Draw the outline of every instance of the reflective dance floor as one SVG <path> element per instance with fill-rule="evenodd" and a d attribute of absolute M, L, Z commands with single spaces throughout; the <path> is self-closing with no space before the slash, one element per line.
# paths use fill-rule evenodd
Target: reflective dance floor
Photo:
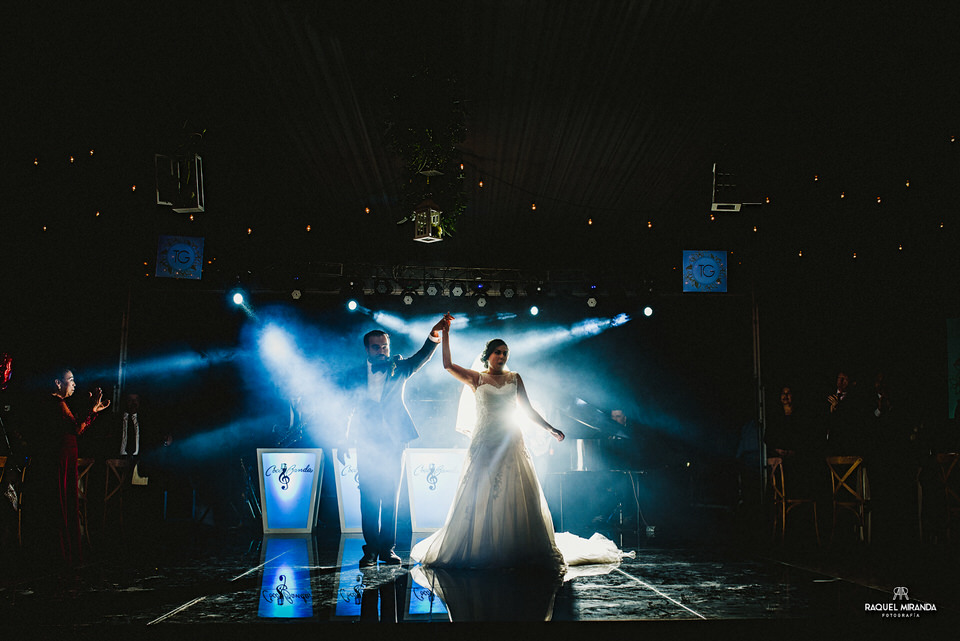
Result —
<path fill-rule="evenodd" d="M 957 625 L 960 608 L 956 545 L 879 551 L 857 543 L 833 549 L 748 543 L 735 531 L 706 523 L 698 536 L 670 542 L 654 538 L 624 542 L 637 554 L 617 565 L 573 568 L 563 579 L 521 571 L 427 571 L 411 565 L 358 569 L 361 541 L 357 535 L 265 536 L 250 524 L 228 529 L 190 522 L 164 523 L 138 532 L 128 530 L 87 553 L 87 564 L 71 576 L 38 570 L 6 549 L 0 603 L 5 639 L 22 632 L 25 638 L 76 636 L 132 638 L 223 635 L 263 638 L 297 633 L 430 638 L 518 638 L 527 625 L 538 634 L 579 638 L 586 634 L 711 638 L 737 632 L 784 636 L 828 633 L 850 627 L 902 633 L 913 624 Z M 397 546 L 406 562 L 411 539 Z"/>

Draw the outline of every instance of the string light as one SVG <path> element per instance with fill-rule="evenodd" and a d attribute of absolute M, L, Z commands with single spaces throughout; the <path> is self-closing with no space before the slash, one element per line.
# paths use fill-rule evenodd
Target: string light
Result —
<path fill-rule="evenodd" d="M 309 232 L 313 229 L 309 223 L 307 226 L 306 224 L 306 231 Z"/>
<path fill-rule="evenodd" d="M 715 221 L 716 220 L 715 215 L 711 213 L 710 215 L 710 219 L 711 221 Z"/>
<path fill-rule="evenodd" d="M 536 205 L 537 204 L 533 203 L 531 205 L 531 210 L 535 211 L 536 209 Z"/>
<path fill-rule="evenodd" d="M 189 219 L 191 222 L 195 220 L 194 214 L 191 213 L 189 216 Z"/>
<path fill-rule="evenodd" d="M 94 149 L 90 149 L 89 151 L 89 155 L 92 157 L 94 154 Z"/>
<path fill-rule="evenodd" d="M 817 182 L 819 177 L 818 175 L 814 175 L 814 181 Z"/>
<path fill-rule="evenodd" d="M 876 200 L 879 205 L 881 202 L 881 197 L 879 196 L 877 196 Z"/>
<path fill-rule="evenodd" d="M 38 166 L 38 158 L 36 158 L 35 157 L 33 165 Z"/>
<path fill-rule="evenodd" d="M 75 160 L 74 156 L 71 155 L 69 158 L 69 162 L 72 164 L 73 164 Z"/>
<path fill-rule="evenodd" d="M 845 192 L 841 192 L 840 197 L 842 199 L 846 198 L 845 197 Z"/>
<path fill-rule="evenodd" d="M 909 178 L 908 178 L 905 183 L 905 186 L 909 188 L 910 186 L 910 182 Z"/>
<path fill-rule="evenodd" d="M 649 222 L 647 224 L 648 228 L 652 229 L 652 221 L 647 221 Z"/>
<path fill-rule="evenodd" d="M 758 231 L 758 227 L 756 226 L 757 225 L 753 226 L 753 231 L 756 233 Z"/>
<path fill-rule="evenodd" d="M 371 208 L 367 207 L 366 206 L 365 211 L 366 214 L 370 214 L 370 209 Z"/>
<path fill-rule="evenodd" d="M 137 191 L 136 190 L 136 185 L 134 185 L 136 184 L 132 185 L 131 190 L 133 192 Z"/>
<path fill-rule="evenodd" d="M 95 216 L 95 217 L 99 217 L 100 215 L 100 211 L 96 211 Z"/>
<path fill-rule="evenodd" d="M 765 203 L 768 204 L 770 203 L 770 198 L 768 195 L 765 199 Z"/>
<path fill-rule="evenodd" d="M 483 186 L 483 182 L 481 179 L 478 184 L 478 185 L 481 189 L 484 185 Z"/>
<path fill-rule="evenodd" d="M 855 252 L 853 252 L 853 258 L 856 259 L 857 257 L 857 253 Z"/>
<path fill-rule="evenodd" d="M 898 247 L 899 251 L 902 251 L 903 249 L 902 243 L 901 245 L 900 243 Z"/>
<path fill-rule="evenodd" d="M 247 227 L 247 234 L 250 235 L 252 234 L 252 228 Z"/>
<path fill-rule="evenodd" d="M 592 218 L 589 218 L 587 222 L 588 225 L 592 225 L 593 223 Z"/>
<path fill-rule="evenodd" d="M 803 253 L 801 249 L 798 253 L 798 257 L 803 257 Z"/>

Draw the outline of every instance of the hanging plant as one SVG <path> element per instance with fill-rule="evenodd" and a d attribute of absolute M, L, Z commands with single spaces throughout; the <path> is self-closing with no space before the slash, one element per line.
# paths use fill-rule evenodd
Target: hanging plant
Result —
<path fill-rule="evenodd" d="M 403 167 L 403 173 L 400 191 L 400 205 L 406 213 L 412 212 L 420 203 L 429 198 L 435 202 L 441 211 L 439 229 L 442 235 L 455 232 L 457 219 L 465 209 L 468 197 L 464 189 L 464 176 L 460 166 L 458 146 L 465 138 L 465 114 L 455 77 L 451 75 L 440 76 L 424 65 L 417 73 L 413 74 L 403 86 L 392 93 L 386 125 L 386 138 L 392 151 L 400 157 Z"/>

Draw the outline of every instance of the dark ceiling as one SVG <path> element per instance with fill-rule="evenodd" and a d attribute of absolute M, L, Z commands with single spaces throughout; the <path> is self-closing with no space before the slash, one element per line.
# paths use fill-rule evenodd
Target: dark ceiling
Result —
<path fill-rule="evenodd" d="M 558 1 L 74 3 L 4 11 L 5 251 L 31 275 L 66 254 L 93 274 L 138 272 L 155 258 L 157 234 L 204 236 L 210 282 L 242 273 L 290 273 L 325 262 L 587 270 L 667 277 L 683 248 L 729 249 L 759 265 L 804 254 L 827 271 L 857 251 L 861 260 L 883 259 L 904 244 L 916 260 L 951 231 L 958 167 L 958 50 L 954 16 L 890 4 Z M 408 121 L 452 105 L 463 109 L 465 130 L 453 156 L 462 162 L 467 205 L 453 233 L 437 244 L 415 243 L 404 197 L 403 159 L 391 150 L 389 134 Z M 201 130 L 207 210 L 192 221 L 154 203 L 154 153 L 172 153 L 188 133 Z M 719 199 L 765 202 L 710 219 L 714 163 L 739 187 Z"/>

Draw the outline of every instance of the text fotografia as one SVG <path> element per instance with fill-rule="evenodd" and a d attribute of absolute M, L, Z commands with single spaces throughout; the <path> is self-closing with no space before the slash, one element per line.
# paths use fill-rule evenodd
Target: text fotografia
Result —
<path fill-rule="evenodd" d="M 881 613 L 883 617 L 919 617 L 922 612 L 935 612 L 936 608 L 935 604 L 931 603 L 911 602 L 903 603 L 865 603 L 865 612 L 877 612 Z"/>

